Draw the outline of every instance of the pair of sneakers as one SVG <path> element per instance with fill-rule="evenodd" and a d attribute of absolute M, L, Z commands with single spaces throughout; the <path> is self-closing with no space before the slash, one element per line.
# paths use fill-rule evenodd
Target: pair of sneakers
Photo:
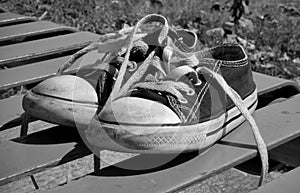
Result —
<path fill-rule="evenodd" d="M 73 126 L 83 129 L 88 143 L 101 148 L 118 151 L 140 153 L 174 153 L 198 150 L 196 151 L 204 152 L 218 140 L 246 120 L 249 121 L 258 145 L 259 153 L 263 160 L 262 183 L 267 172 L 267 151 L 263 140 L 252 116 L 257 104 L 257 90 L 252 75 L 251 67 L 244 49 L 240 45 L 232 44 L 226 44 L 205 50 L 201 50 L 195 33 L 185 30 L 175 30 L 170 27 L 166 19 L 162 15 L 151 14 L 140 20 L 127 36 L 121 36 L 115 40 L 109 40 L 103 43 L 95 43 L 76 54 L 64 65 L 60 69 L 60 73 L 70 66 L 78 57 L 92 50 L 103 53 L 97 69 L 97 73 L 85 79 L 78 76 L 66 75 L 56 76 L 42 82 L 26 94 L 23 100 L 23 106 L 26 112 L 40 119 L 64 125 Z M 162 24 L 162 28 L 154 32 L 140 35 L 138 31 L 141 27 L 151 22 L 157 22 Z"/>

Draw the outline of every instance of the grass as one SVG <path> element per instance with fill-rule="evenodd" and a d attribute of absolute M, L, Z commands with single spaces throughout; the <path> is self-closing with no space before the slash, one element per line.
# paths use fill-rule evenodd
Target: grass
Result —
<path fill-rule="evenodd" d="M 232 19 L 229 10 L 231 4 L 234 0 L 219 0 L 220 4 L 223 9 L 219 11 L 211 11 L 211 7 L 218 1 L 178 0 L 148 0 L 144 1 L 136 0 L 0 0 L 0 5 L 12 12 L 30 16 L 41 17 L 41 19 L 46 20 L 99 34 L 103 34 L 121 29 L 124 24 L 133 25 L 141 18 L 147 14 L 152 13 L 156 13 L 164 15 L 175 27 L 187 28 L 196 32 L 203 45 L 207 47 L 222 43 L 224 39 L 217 30 L 213 34 L 208 34 L 208 30 L 224 28 L 225 24 Z M 295 15 L 289 8 L 292 8 L 299 12 L 300 8 L 300 2 L 296 0 L 272 0 L 256 1 L 250 0 L 250 7 L 251 14 L 245 15 L 240 25 L 235 25 L 235 34 L 247 49 L 253 70 L 267 74 L 293 80 L 300 82 L 300 15 Z M 8 95 L 19 92 L 20 91 L 10 90 Z"/>

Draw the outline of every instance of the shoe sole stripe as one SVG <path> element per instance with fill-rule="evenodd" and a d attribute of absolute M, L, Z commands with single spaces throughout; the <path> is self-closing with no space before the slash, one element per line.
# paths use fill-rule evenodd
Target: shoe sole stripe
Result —
<path fill-rule="evenodd" d="M 243 115 L 241 113 L 237 115 L 232 118 L 225 123 L 224 124 L 223 126 L 217 129 L 206 134 L 206 136 L 209 136 L 214 134 L 218 132 L 223 129 L 232 122 L 236 120 L 237 119 Z M 248 110 L 252 110 L 250 109 L 255 105 L 257 105 L 257 99 L 255 102 L 251 104 L 248 108 Z"/>
<path fill-rule="evenodd" d="M 212 125 L 214 126 L 209 128 L 217 128 L 219 129 L 207 130 L 207 134 L 212 133 L 217 133 L 218 131 L 216 130 L 222 130 L 222 128 L 227 128 L 230 123 L 233 122 L 241 117 L 242 117 L 240 111 L 236 108 L 238 107 L 233 106 L 231 109 L 227 110 L 227 112 L 222 114 L 222 115 L 217 118 L 211 120 L 203 123 L 207 123 L 206 124 L 210 122 L 211 126 Z M 257 89 L 256 89 L 251 93 L 253 94 L 248 95 L 243 101 L 247 108 L 252 112 L 255 110 L 257 104 Z M 220 123 L 223 122 L 223 123 L 221 126 L 220 124 L 215 126 L 214 127 L 215 123 L 214 122 Z M 233 129 L 228 129 L 231 130 Z M 255 108 L 253 108 L 254 106 Z M 202 124 L 201 122 L 200 124 Z M 209 134 L 211 135 L 213 134 Z"/>

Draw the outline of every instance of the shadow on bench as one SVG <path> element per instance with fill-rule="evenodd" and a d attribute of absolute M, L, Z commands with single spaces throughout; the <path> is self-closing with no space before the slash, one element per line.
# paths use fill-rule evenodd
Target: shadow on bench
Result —
<path fill-rule="evenodd" d="M 91 154 L 91 152 L 83 143 L 78 133 L 76 128 L 72 128 L 60 126 L 56 126 L 45 130 L 34 133 L 2 143 L 0 147 L 1 156 L 0 165 L 1 163 L 0 174 L 0 185 L 4 184 L 9 182 L 35 173 L 50 167 L 54 167 L 85 156 Z"/>

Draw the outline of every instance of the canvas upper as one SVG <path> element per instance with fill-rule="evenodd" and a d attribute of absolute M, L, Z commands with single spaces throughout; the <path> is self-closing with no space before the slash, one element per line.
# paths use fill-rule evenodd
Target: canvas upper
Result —
<path fill-rule="evenodd" d="M 192 124 L 204 122 L 217 117 L 224 113 L 234 106 L 232 101 L 219 86 L 214 79 L 198 71 L 198 77 L 202 84 L 195 84 L 192 79 L 189 72 L 175 81 L 179 82 L 183 82 L 190 86 L 195 92 L 193 95 L 186 94 L 184 91 L 180 91 L 181 93 L 187 101 L 185 103 L 169 92 L 143 88 L 140 88 L 138 82 L 136 87 L 124 97 L 136 97 L 146 99 L 151 101 L 151 104 L 154 101 L 164 105 L 172 110 L 177 115 L 180 120 L 170 119 L 167 123 L 163 117 L 160 122 L 155 122 L 158 124 Z M 248 63 L 248 58 L 242 46 L 231 44 L 226 45 L 218 46 L 201 53 L 203 58 L 199 59 L 199 64 L 195 67 L 204 66 L 209 68 L 222 75 L 230 87 L 232 87 L 243 98 L 245 98 L 254 92 L 256 88 L 252 75 L 251 67 Z M 121 108 L 114 110 L 110 108 L 99 113 L 99 121 L 121 124 L 137 124 L 136 122 L 130 120 L 129 116 L 133 116 L 128 112 L 123 112 Z M 155 71 L 151 68 L 144 74 L 154 73 Z M 137 107 L 141 110 L 136 110 L 136 113 L 140 113 L 145 110 L 141 107 Z M 138 124 L 146 124 L 149 122 L 146 122 L 138 121 Z M 127 99 L 116 99 L 116 102 L 122 100 L 126 102 Z M 123 117 L 129 117 L 121 119 L 119 114 L 124 114 Z M 107 114 L 114 114 L 116 117 L 109 115 Z M 169 122 L 171 120 L 177 120 L 174 122 Z M 159 115 L 150 115 L 153 116 L 161 116 Z M 189 121 L 184 120 L 189 119 Z"/>

